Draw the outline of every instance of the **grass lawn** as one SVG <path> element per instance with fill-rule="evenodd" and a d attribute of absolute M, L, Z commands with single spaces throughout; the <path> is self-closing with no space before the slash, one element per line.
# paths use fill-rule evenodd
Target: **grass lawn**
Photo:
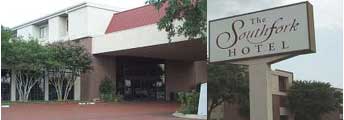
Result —
<path fill-rule="evenodd" d="M 11 101 L 1 101 L 1 105 L 10 105 L 11 103 Z"/>

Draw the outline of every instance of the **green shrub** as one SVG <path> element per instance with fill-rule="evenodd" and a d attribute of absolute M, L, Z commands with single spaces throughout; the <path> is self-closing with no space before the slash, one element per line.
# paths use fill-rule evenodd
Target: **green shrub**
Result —
<path fill-rule="evenodd" d="M 108 94 L 113 92 L 114 90 L 114 83 L 107 77 L 102 81 L 101 82 L 99 89 L 100 93 L 103 94 Z"/>
<path fill-rule="evenodd" d="M 107 94 L 101 94 L 101 99 L 106 102 L 119 102 L 123 100 L 123 96 L 121 95 Z"/>
<path fill-rule="evenodd" d="M 180 112 L 184 114 L 196 114 L 197 112 L 198 107 L 199 93 L 193 90 L 194 91 L 188 92 L 178 92 L 177 94 L 177 98 L 178 102 L 182 103 L 181 104 L 181 108 L 180 106 L 179 111 Z"/>
<path fill-rule="evenodd" d="M 106 94 L 101 94 L 101 99 L 106 102 L 110 102 L 113 101 L 113 95 L 109 93 L 104 93 Z"/>
<path fill-rule="evenodd" d="M 114 96 L 113 93 L 115 93 L 115 86 L 114 82 L 107 77 L 102 81 L 101 80 L 100 88 L 99 86 L 100 95 L 101 99 L 107 102 L 113 101 L 114 100 Z"/>
<path fill-rule="evenodd" d="M 112 101 L 117 102 L 119 102 L 123 100 L 123 96 L 121 95 L 115 95 L 114 94 L 113 99 Z"/>

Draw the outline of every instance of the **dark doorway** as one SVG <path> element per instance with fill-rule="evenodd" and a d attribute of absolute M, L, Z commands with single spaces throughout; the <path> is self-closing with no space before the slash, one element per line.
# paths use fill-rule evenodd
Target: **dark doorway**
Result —
<path fill-rule="evenodd" d="M 165 84 L 164 61 L 159 59 L 155 59 L 135 57 L 122 56 L 117 58 L 117 85 L 116 83 L 117 90 L 117 94 L 123 95 L 125 100 L 145 101 L 148 100 L 165 100 Z"/>

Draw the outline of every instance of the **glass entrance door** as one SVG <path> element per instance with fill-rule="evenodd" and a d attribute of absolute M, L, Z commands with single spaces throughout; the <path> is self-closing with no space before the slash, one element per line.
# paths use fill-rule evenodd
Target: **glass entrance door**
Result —
<path fill-rule="evenodd" d="M 164 68 L 164 64 L 159 60 L 150 59 L 144 58 L 139 58 L 126 57 L 118 59 L 117 70 L 118 75 L 117 88 L 117 92 L 124 95 L 124 99 L 129 100 L 141 101 L 150 100 L 165 100 L 165 85 Z"/>

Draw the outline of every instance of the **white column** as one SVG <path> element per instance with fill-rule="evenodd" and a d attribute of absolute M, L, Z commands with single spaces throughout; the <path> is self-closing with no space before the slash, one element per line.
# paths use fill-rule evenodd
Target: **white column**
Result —
<path fill-rule="evenodd" d="M 10 93 L 11 91 L 10 95 L 11 97 L 11 101 L 16 101 L 16 87 L 15 74 L 13 70 L 11 73 L 11 88 Z"/>
<path fill-rule="evenodd" d="M 80 77 L 76 77 L 78 78 L 74 81 L 74 100 L 80 100 Z"/>
<path fill-rule="evenodd" d="M 49 83 L 48 79 L 45 79 L 44 82 L 44 90 L 45 88 L 44 93 L 44 99 L 45 101 L 49 101 Z"/>
<path fill-rule="evenodd" d="M 250 118 L 252 120 L 273 120 L 272 101 L 272 100 L 271 80 L 269 80 L 269 76 L 271 72 L 270 65 L 262 63 L 258 63 L 260 64 L 253 64 L 249 65 L 249 85 L 250 93 L 249 91 L 250 97 L 250 116 L 255 116 Z"/>

